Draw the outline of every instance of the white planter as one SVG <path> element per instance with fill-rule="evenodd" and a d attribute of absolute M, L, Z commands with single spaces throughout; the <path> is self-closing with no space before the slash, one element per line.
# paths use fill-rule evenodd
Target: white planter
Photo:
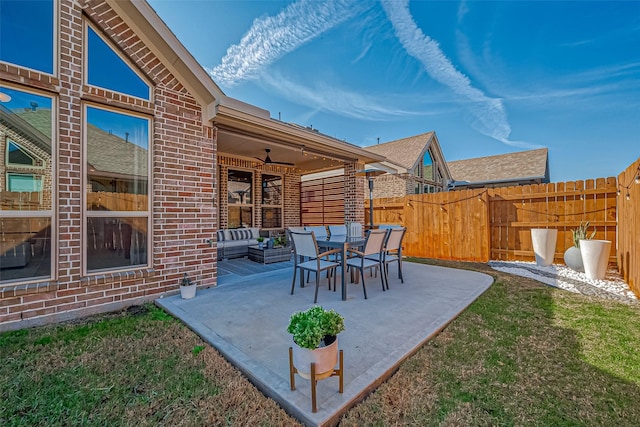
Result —
<path fill-rule="evenodd" d="M 564 254 L 564 261 L 567 266 L 575 271 L 584 272 L 584 268 L 580 248 L 572 246 L 566 250 Z"/>
<path fill-rule="evenodd" d="M 555 250 L 557 238 L 557 229 L 531 229 L 531 233 L 534 253 L 537 265 L 543 266 L 547 266 L 552 264 L 554 260 Z"/>
<path fill-rule="evenodd" d="M 194 297 L 195 297 L 196 293 L 197 284 L 195 282 L 190 285 L 186 286 L 180 286 L 180 290 L 182 299 L 190 299 Z"/>
<path fill-rule="evenodd" d="M 611 241 L 601 240 L 580 240 L 580 247 L 585 273 L 588 279 L 600 280 L 605 278 L 607 269 L 611 246 Z"/>
<path fill-rule="evenodd" d="M 338 360 L 338 339 L 328 346 L 311 350 L 299 347 L 294 341 L 293 350 L 293 363 L 300 376 L 307 379 L 311 379 L 310 369 L 311 363 L 315 363 L 315 369 L 316 379 L 322 379 L 331 376 Z"/>

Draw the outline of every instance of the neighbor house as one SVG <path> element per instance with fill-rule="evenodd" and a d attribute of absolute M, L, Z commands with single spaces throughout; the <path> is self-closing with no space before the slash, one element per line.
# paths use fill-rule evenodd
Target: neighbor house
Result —
<path fill-rule="evenodd" d="M 302 174 L 341 167 L 343 171 L 343 190 L 347 197 L 343 213 L 344 221 L 364 221 L 364 179 L 355 175 L 365 164 L 382 161 L 385 157 L 305 128 L 272 119 L 267 111 L 226 96 L 145 1 L 121 0 L 47 0 L 36 2 L 3 2 L 0 23 L 0 148 L 4 156 L 0 169 L 0 332 L 117 309 L 147 301 L 176 290 L 184 272 L 203 286 L 217 285 L 217 231 L 224 228 L 251 227 L 273 231 L 300 224 L 300 178 Z"/>
<path fill-rule="evenodd" d="M 547 148 L 533 150 L 448 162 L 448 167 L 451 172 L 452 178 L 451 189 L 487 188 L 548 183 L 550 182 Z"/>

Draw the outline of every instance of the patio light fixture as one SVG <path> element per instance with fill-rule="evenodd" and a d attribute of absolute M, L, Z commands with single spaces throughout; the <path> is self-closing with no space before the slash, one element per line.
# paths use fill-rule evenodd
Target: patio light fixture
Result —
<path fill-rule="evenodd" d="M 370 206 L 369 213 L 369 225 L 370 229 L 373 229 L 373 200 L 374 178 L 387 172 L 385 171 L 374 167 L 370 167 L 356 172 L 355 176 L 365 176 L 368 180 Z"/>

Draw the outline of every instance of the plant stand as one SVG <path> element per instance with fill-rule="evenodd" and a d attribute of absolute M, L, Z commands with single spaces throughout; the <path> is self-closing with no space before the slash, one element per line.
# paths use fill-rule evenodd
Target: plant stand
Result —
<path fill-rule="evenodd" d="M 343 393 L 344 369 L 343 350 L 339 350 L 339 368 L 331 370 L 321 374 L 316 375 L 316 363 L 310 363 L 310 378 L 311 384 L 312 410 L 313 414 L 317 412 L 316 394 L 316 389 L 317 381 L 335 376 L 339 376 L 339 393 Z M 295 374 L 301 374 L 294 365 L 293 358 L 293 348 L 289 346 L 289 356 L 290 380 L 291 390 L 295 390 Z M 303 378 L 308 376 L 304 375 Z"/>

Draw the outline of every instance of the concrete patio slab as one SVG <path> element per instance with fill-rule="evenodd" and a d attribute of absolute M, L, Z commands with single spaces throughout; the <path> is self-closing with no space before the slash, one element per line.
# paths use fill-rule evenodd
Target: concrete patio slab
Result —
<path fill-rule="evenodd" d="M 292 271 L 291 267 L 236 279 L 213 288 L 199 289 L 195 299 L 184 300 L 178 295 L 158 299 L 156 303 L 181 320 L 238 368 L 266 395 L 278 402 L 286 411 L 306 425 L 311 426 L 336 424 L 342 414 L 374 389 L 392 374 L 402 362 L 458 315 L 490 286 L 493 280 L 490 276 L 475 272 L 404 262 L 404 285 L 397 277 L 395 266 L 391 266 L 389 290 L 383 293 L 379 278 L 365 276 L 368 299 L 363 298 L 362 284 L 348 284 L 348 299 L 342 302 L 339 289 L 335 293 L 327 289 L 326 278 L 321 279 L 318 303 L 326 309 L 334 309 L 344 316 L 346 330 L 339 335 L 339 347 L 344 350 L 344 394 L 338 393 L 338 378 L 334 377 L 319 381 L 317 389 L 318 412 L 312 413 L 310 381 L 296 376 L 296 391 L 290 390 L 288 348 L 294 344 L 286 330 L 291 313 L 313 307 L 314 283 L 301 288 L 296 285 L 294 296 L 290 294 Z"/>

